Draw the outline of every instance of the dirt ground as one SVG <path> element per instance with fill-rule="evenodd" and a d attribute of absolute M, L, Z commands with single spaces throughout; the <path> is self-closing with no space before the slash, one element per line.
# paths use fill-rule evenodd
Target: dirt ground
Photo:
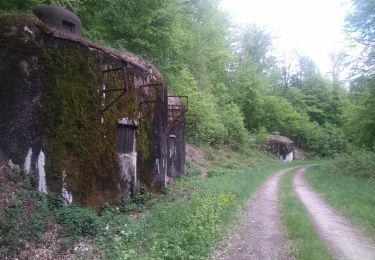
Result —
<path fill-rule="evenodd" d="M 186 144 L 185 153 L 186 151 L 186 158 L 192 161 L 199 170 L 203 178 L 207 177 L 208 167 L 205 157 L 205 152 L 188 144 Z"/>
<path fill-rule="evenodd" d="M 278 188 L 281 177 L 291 169 L 285 169 L 275 173 L 269 178 L 256 195 L 243 215 L 242 219 L 239 221 L 241 226 L 239 228 L 240 232 L 228 239 L 227 243 L 213 252 L 212 259 L 247 259 L 293 259 L 291 256 L 290 243 L 284 234 L 281 220 L 278 209 Z"/>
<path fill-rule="evenodd" d="M 333 209 L 314 191 L 311 188 L 304 178 L 304 174 L 306 167 L 298 170 L 294 177 L 293 182 L 296 192 L 300 200 L 308 212 L 320 236 L 326 243 L 331 253 L 336 259 L 369 260 L 375 260 L 375 245 L 362 234 L 345 218 Z"/>
<path fill-rule="evenodd" d="M 212 253 L 211 259 L 263 259 L 267 260 L 294 259 L 292 251 L 292 243 L 287 238 L 283 231 L 283 227 L 278 208 L 279 201 L 278 194 L 280 180 L 284 174 L 291 169 L 285 169 L 277 172 L 271 176 L 244 209 L 239 219 L 239 223 L 218 248 Z M 321 238 L 326 244 L 335 259 L 352 260 L 375 260 L 375 244 L 369 240 L 361 233 L 345 218 L 334 210 L 309 186 L 304 177 L 304 173 L 308 166 L 297 168 L 293 181 L 293 185 L 298 197 L 306 209 L 315 227 Z"/>

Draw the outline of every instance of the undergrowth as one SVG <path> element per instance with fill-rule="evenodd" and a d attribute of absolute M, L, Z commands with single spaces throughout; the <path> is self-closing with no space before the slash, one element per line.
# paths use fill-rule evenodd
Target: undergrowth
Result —
<path fill-rule="evenodd" d="M 28 245 L 38 245 L 42 246 L 48 243 L 49 238 L 45 233 L 57 223 L 61 226 L 61 240 L 58 244 L 58 248 L 53 248 L 57 253 L 61 253 L 66 250 L 79 240 L 80 236 L 92 237 L 98 234 L 99 220 L 96 214 L 93 210 L 79 207 L 76 205 L 64 206 L 62 201 L 58 198 L 37 192 L 33 187 L 33 177 L 21 171 L 13 171 L 3 185 L 8 185 L 11 183 L 21 183 L 20 189 L 14 191 L 17 195 L 14 202 L 1 209 L 0 224 L 0 258 L 7 259 L 17 255 Z"/>
<path fill-rule="evenodd" d="M 129 217 L 118 212 L 104 213 L 102 217 L 107 219 L 106 234 L 105 239 L 101 241 L 108 258 L 142 259 L 148 258 L 155 259 L 206 259 L 223 234 L 224 228 L 230 221 L 236 212 L 239 205 L 243 204 L 257 189 L 269 175 L 282 165 L 270 167 L 256 168 L 246 170 L 224 170 L 219 174 L 203 179 L 195 173 L 185 175 L 168 188 L 165 195 L 152 199 L 146 203 L 147 210 L 145 216 L 134 220 Z"/>
<path fill-rule="evenodd" d="M 345 153 L 337 155 L 333 160 L 329 160 L 324 166 L 324 169 L 328 172 L 335 174 L 342 174 L 347 176 L 360 177 L 366 178 L 375 181 L 375 153 L 371 151 L 361 150 L 356 150 L 349 154 Z"/>

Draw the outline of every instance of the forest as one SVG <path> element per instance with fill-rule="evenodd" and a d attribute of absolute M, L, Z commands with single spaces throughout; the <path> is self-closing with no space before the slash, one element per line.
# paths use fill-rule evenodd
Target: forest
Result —
<path fill-rule="evenodd" d="M 239 26 L 230 21 L 228 14 L 220 9 L 218 0 L 208 0 L 190 1 L 183 0 L 149 1 L 110 0 L 96 1 L 74 0 L 16 0 L 0 2 L 1 12 L 30 12 L 31 7 L 40 3 L 49 3 L 65 6 L 77 12 L 81 18 L 84 28 L 84 37 L 116 49 L 130 51 L 150 61 L 158 67 L 166 78 L 170 88 L 176 95 L 188 95 L 191 103 L 187 118 L 187 136 L 190 143 L 218 146 L 227 146 L 240 149 L 250 145 L 251 141 L 262 136 L 262 134 L 277 131 L 293 140 L 297 146 L 314 155 L 325 157 L 331 157 L 338 153 L 349 152 L 359 149 L 373 150 L 375 143 L 375 117 L 374 110 L 375 102 L 373 44 L 374 35 L 371 28 L 375 7 L 371 1 L 354 0 L 351 12 L 346 17 L 346 31 L 349 38 L 363 49 L 360 56 L 354 60 L 341 50 L 331 53 L 330 58 L 332 67 L 330 72 L 323 76 L 310 57 L 297 50 L 281 57 L 273 56 L 273 35 L 264 27 L 254 24 Z"/>
<path fill-rule="evenodd" d="M 282 56 L 275 55 L 275 36 L 264 26 L 257 24 L 237 25 L 220 6 L 220 0 L 0 0 L 0 13 L 31 13 L 32 7 L 41 4 L 52 4 L 65 7 L 77 13 L 82 21 L 84 38 L 119 51 L 129 51 L 149 61 L 159 69 L 166 79 L 169 89 L 174 95 L 189 96 L 189 109 L 186 115 L 186 137 L 188 145 L 198 148 L 186 162 L 186 174 L 166 188 L 162 194 L 152 194 L 144 189 L 130 200 L 125 200 L 115 207 L 104 207 L 99 213 L 75 204 L 65 206 L 57 199 L 37 192 L 32 188 L 33 180 L 21 171 L 0 175 L 0 202 L 6 197 L 7 185 L 18 188 L 13 204 L 0 204 L 0 257 L 48 259 L 216 259 L 214 250 L 230 229 L 240 220 L 235 217 L 272 176 L 278 175 L 280 184 L 274 193 L 280 195 L 280 218 L 285 225 L 283 231 L 294 246 L 289 255 L 301 259 L 331 259 L 332 252 L 323 242 L 311 221 L 312 217 L 297 197 L 293 176 L 302 176 L 306 170 L 306 181 L 334 208 L 346 217 L 374 243 L 375 239 L 375 35 L 375 2 L 371 0 L 351 0 L 351 7 L 345 18 L 344 30 L 353 50 L 361 50 L 349 54 L 346 50 L 335 50 L 329 55 L 331 70 L 324 74 L 309 56 L 297 49 Z M 293 140 L 295 146 L 305 151 L 308 160 L 281 164 L 267 152 L 267 142 L 271 134 L 276 132 Z M 307 164 L 321 165 L 310 169 L 300 167 Z M 375 253 L 373 243 L 369 248 Z M 0 170 L 6 169 L 0 163 Z M 272 257 L 258 259 L 278 259 Z"/>

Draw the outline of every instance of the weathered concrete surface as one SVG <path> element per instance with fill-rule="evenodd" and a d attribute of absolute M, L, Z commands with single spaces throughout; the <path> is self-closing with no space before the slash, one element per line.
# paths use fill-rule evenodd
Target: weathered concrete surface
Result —
<path fill-rule="evenodd" d="M 250 204 L 243 217 L 240 221 L 241 229 L 241 233 L 229 240 L 225 247 L 215 251 L 211 258 L 214 259 L 286 259 L 292 259 L 291 255 L 289 242 L 283 232 L 282 224 L 278 209 L 278 188 L 281 177 L 291 169 L 285 169 L 277 172 L 269 178 L 255 197 Z"/>
<path fill-rule="evenodd" d="M 307 210 L 321 237 L 326 243 L 331 252 L 336 259 L 367 260 L 375 260 L 375 244 L 369 240 L 360 232 L 344 217 L 329 206 L 317 193 L 313 191 L 304 178 L 304 174 L 306 167 L 298 170 L 294 177 L 293 182 L 297 195 Z"/>
<path fill-rule="evenodd" d="M 171 169 L 178 169 L 179 163 L 184 161 L 184 146 L 178 146 L 181 142 L 171 143 L 173 153 L 169 153 L 168 144 L 168 100 L 167 87 L 161 74 L 154 66 L 130 53 L 118 53 L 81 38 L 77 38 L 54 31 L 33 15 L 0 15 L 0 160 L 9 160 L 24 167 L 27 172 L 36 177 L 39 191 L 61 195 L 68 203 L 73 201 L 98 210 L 105 204 L 114 204 L 120 201 L 122 196 L 129 193 L 129 188 L 137 184 L 128 182 L 133 180 L 153 190 L 159 191 L 164 188 L 167 178 L 168 158 L 170 154 L 175 155 Z M 136 157 L 121 164 L 116 151 L 117 129 L 118 118 L 129 118 L 138 122 L 136 137 Z M 110 88 L 124 90 L 107 92 Z M 183 143 L 183 131 L 178 136 Z M 129 172 L 135 172 L 134 176 L 129 177 Z M 183 151 L 183 156 L 179 156 L 178 151 Z"/>
<path fill-rule="evenodd" d="M 183 104 L 179 98 L 175 96 L 168 96 L 168 120 L 167 125 L 168 147 L 168 162 L 167 175 L 169 179 L 173 179 L 182 175 L 185 171 L 185 120 L 186 104 Z"/>

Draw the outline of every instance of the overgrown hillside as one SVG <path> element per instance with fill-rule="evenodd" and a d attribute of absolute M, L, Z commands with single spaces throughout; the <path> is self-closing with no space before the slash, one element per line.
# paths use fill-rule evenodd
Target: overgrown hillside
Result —
<path fill-rule="evenodd" d="M 372 74 L 362 74 L 353 81 L 349 90 L 344 85 L 343 68 L 347 66 L 347 55 L 339 50 L 331 55 L 332 71 L 329 75 L 322 75 L 311 59 L 298 50 L 283 57 L 276 57 L 273 53 L 273 35 L 264 28 L 255 24 L 239 27 L 232 23 L 225 12 L 219 8 L 220 0 L 187 1 L 183 0 L 152 1 L 106 0 L 95 1 L 79 0 L 29 0 L 25 1 L 0 2 L 0 12 L 30 12 L 32 6 L 42 3 L 51 3 L 71 8 L 79 14 L 83 23 L 85 37 L 105 45 L 121 50 L 129 50 L 153 62 L 165 75 L 171 89 L 176 95 L 189 95 L 189 110 L 187 114 L 187 137 L 191 143 L 218 146 L 224 145 L 235 149 L 239 149 L 249 145 L 249 135 L 266 130 L 267 132 L 278 131 L 294 140 L 295 144 L 315 155 L 329 157 L 341 152 L 353 149 L 352 145 L 365 146 L 372 150 L 374 137 L 371 114 L 373 97 Z M 353 12 L 348 15 L 348 32 L 366 30 L 360 21 L 365 21 L 367 15 L 372 15 L 361 7 L 361 1 L 354 1 Z M 364 32 L 361 40 L 366 41 L 367 37 Z M 367 41 L 370 48 L 371 42 Z"/>
<path fill-rule="evenodd" d="M 51 3 L 71 8 L 81 16 L 85 37 L 100 44 L 122 50 L 128 50 L 150 61 L 161 70 L 174 94 L 189 96 L 186 129 L 187 140 L 193 145 L 203 147 L 204 152 L 190 148 L 187 175 L 173 183 L 160 195 L 152 195 L 145 190 L 129 201 L 125 200 L 117 207 L 103 209 L 99 215 L 77 205 L 63 206 L 63 202 L 55 198 L 39 194 L 32 189 L 35 181 L 19 169 L 13 171 L 4 163 L 0 167 L 0 258 L 72 259 L 78 257 L 85 259 L 137 258 L 194 259 L 207 258 L 215 243 L 219 241 L 226 225 L 233 219 L 236 211 L 260 186 L 275 169 L 285 167 L 265 152 L 267 137 L 273 130 L 293 139 L 294 144 L 314 156 L 329 158 L 324 170 L 314 175 L 319 179 L 310 178 L 315 187 L 328 197 L 352 198 L 347 185 L 353 179 L 357 184 L 354 190 L 367 189 L 366 194 L 370 194 L 374 179 L 375 121 L 375 3 L 370 0 L 352 0 L 352 8 L 347 16 L 346 32 L 363 51 L 355 61 L 349 60 L 348 55 L 339 50 L 331 54 L 332 71 L 326 75 L 322 74 L 311 59 L 298 50 L 280 58 L 273 54 L 273 36 L 267 29 L 255 24 L 240 26 L 234 24 L 219 6 L 220 0 L 16 0 L 12 1 L 0 0 L 0 13 L 30 13 L 33 6 L 43 3 Z M 363 226 L 370 226 L 372 237 L 374 232 L 372 207 L 360 206 L 365 210 L 366 222 Z M 346 202 L 339 201 L 337 207 L 346 208 Z M 356 208 L 347 210 L 356 217 Z M 349 78 L 343 73 L 344 69 L 351 72 Z M 329 184 L 336 185 L 334 190 Z"/>

